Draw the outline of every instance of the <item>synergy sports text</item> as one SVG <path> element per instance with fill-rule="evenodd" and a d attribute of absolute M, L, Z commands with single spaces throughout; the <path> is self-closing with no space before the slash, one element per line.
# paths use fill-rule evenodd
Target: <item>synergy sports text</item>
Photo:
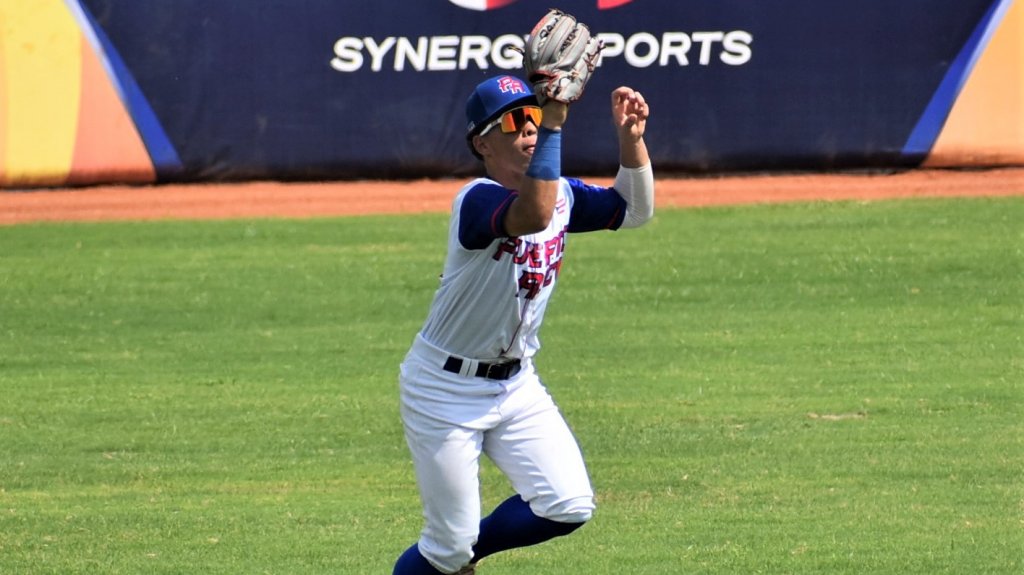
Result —
<path fill-rule="evenodd" d="M 346 73 L 361 71 L 368 66 L 371 71 L 379 72 L 389 68 L 399 73 L 406 70 L 423 71 L 445 71 L 466 70 L 474 67 L 484 70 L 494 67 L 509 70 L 521 67 L 523 57 L 512 48 L 522 49 L 526 43 L 523 36 L 509 34 L 493 38 L 478 35 L 417 37 L 388 37 L 381 39 L 366 37 L 342 37 L 335 42 L 331 68 Z M 617 33 L 601 33 L 596 36 L 606 44 L 600 60 L 622 57 L 631 66 L 638 68 L 699 65 L 710 66 L 717 62 L 731 66 L 741 66 L 751 61 L 753 37 L 748 31 L 663 32 L 660 36 L 644 31 L 627 37 Z"/>

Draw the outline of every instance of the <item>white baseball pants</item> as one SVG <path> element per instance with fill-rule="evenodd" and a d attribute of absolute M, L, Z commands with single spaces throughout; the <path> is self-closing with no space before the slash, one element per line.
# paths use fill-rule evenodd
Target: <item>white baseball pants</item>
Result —
<path fill-rule="evenodd" d="M 485 453 L 509 479 L 513 487 L 539 517 L 566 523 L 581 523 L 589 520 L 594 509 L 593 492 L 578 444 L 556 405 L 539 379 L 531 361 L 525 361 L 522 370 L 510 380 L 500 381 L 464 376 L 442 370 L 447 354 L 418 337 L 401 366 L 400 383 L 401 412 L 407 442 L 411 452 L 424 511 L 425 524 L 418 544 L 421 554 L 440 571 L 452 573 L 472 560 L 472 548 L 476 541 L 481 517 L 479 457 Z"/>

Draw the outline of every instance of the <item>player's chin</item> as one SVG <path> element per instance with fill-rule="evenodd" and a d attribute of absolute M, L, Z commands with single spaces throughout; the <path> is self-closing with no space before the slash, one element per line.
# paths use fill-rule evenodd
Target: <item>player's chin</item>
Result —
<path fill-rule="evenodd" d="M 527 149 L 524 149 L 520 159 L 520 163 L 524 172 L 528 169 L 531 163 L 533 155 L 533 148 L 531 147 Z"/>

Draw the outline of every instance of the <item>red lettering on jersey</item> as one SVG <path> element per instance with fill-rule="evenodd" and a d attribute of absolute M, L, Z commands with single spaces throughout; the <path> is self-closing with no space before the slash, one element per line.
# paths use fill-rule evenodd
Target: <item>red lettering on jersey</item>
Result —
<path fill-rule="evenodd" d="M 497 249 L 493 256 L 494 261 L 500 261 L 503 253 L 507 253 L 511 255 L 515 261 L 517 258 L 517 254 L 522 241 L 520 238 L 508 238 L 498 244 Z"/>
<path fill-rule="evenodd" d="M 526 300 L 531 300 L 535 298 L 545 284 L 545 274 L 537 272 L 523 271 L 519 281 L 519 288 L 521 292 L 526 292 L 522 295 Z"/>
<path fill-rule="evenodd" d="M 529 263 L 531 268 L 541 268 L 544 264 L 541 252 L 541 245 L 529 242 L 527 244 L 528 248 L 527 250 L 529 258 Z"/>
<path fill-rule="evenodd" d="M 531 267 L 537 268 L 542 266 L 539 247 L 535 244 L 530 242 L 525 242 L 520 238 L 508 238 L 498 244 L 497 249 L 492 257 L 496 261 L 500 261 L 503 254 L 510 254 L 514 263 L 518 265 L 522 265 L 527 264 Z"/>
<path fill-rule="evenodd" d="M 565 238 L 567 231 L 563 229 L 559 235 L 545 242 L 544 248 L 546 263 L 549 265 L 561 259 L 565 248 Z"/>
<path fill-rule="evenodd" d="M 496 250 L 492 257 L 496 261 L 500 261 L 505 254 L 509 254 L 514 264 L 524 266 L 528 268 L 521 272 L 518 282 L 518 288 L 524 298 L 530 300 L 535 299 L 543 288 L 554 284 L 560 272 L 568 228 L 564 227 L 557 236 L 541 243 L 536 243 L 524 241 L 520 238 L 508 238 L 498 243 Z"/>
<path fill-rule="evenodd" d="M 549 267 L 545 275 L 545 279 L 544 284 L 545 287 L 551 285 L 557 278 L 560 272 L 562 260 L 557 261 Z"/>
<path fill-rule="evenodd" d="M 554 261 L 558 254 L 558 250 L 560 241 L 560 237 L 557 237 L 545 242 L 544 249 L 545 260 L 548 266 Z"/>

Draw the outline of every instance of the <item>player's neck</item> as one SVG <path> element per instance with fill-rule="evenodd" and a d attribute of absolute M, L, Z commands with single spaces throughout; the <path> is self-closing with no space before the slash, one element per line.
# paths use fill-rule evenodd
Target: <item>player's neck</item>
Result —
<path fill-rule="evenodd" d="M 497 182 L 507 189 L 514 190 L 518 190 L 521 186 L 522 180 L 524 173 L 520 170 L 494 165 L 487 165 L 486 168 L 487 177 Z"/>

